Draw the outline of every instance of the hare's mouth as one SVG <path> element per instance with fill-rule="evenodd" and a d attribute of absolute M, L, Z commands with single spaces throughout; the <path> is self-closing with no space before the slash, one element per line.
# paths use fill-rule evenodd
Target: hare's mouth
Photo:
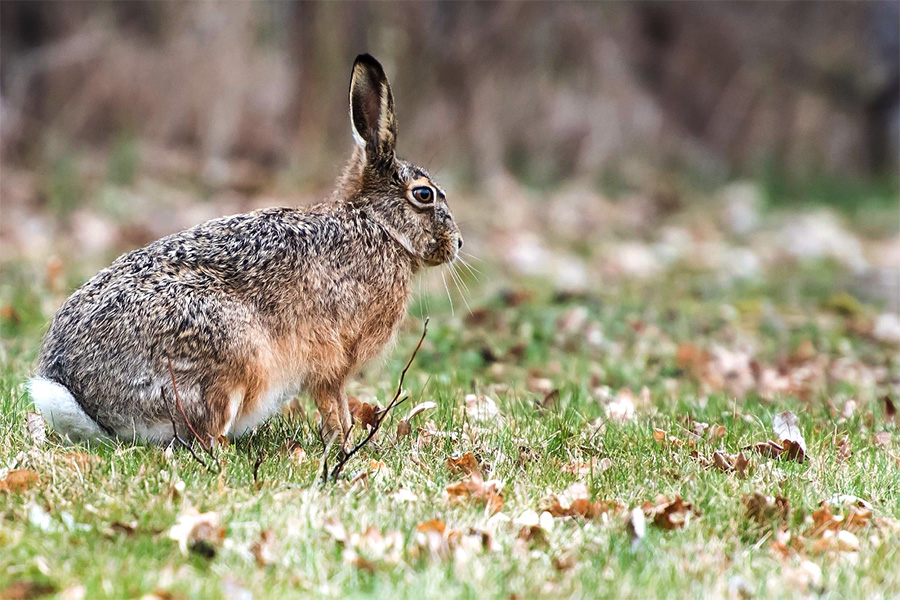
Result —
<path fill-rule="evenodd" d="M 427 267 L 435 267 L 440 266 L 449 262 L 453 259 L 452 258 L 434 257 L 426 257 L 423 259 Z"/>

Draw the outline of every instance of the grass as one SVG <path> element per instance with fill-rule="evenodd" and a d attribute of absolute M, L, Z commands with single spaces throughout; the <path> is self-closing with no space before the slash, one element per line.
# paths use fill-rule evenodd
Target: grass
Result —
<path fill-rule="evenodd" d="M 7 268 L 0 296 L 3 363 L 0 375 L 0 480 L 8 467 L 36 470 L 41 481 L 20 493 L 0 493 L 0 593 L 18 583 L 35 581 L 64 596 L 189 598 L 290 597 L 489 598 L 762 596 L 890 597 L 900 594 L 900 465 L 872 441 L 875 434 L 896 429 L 883 411 L 884 382 L 897 377 L 896 351 L 869 338 L 861 324 L 877 313 L 864 303 L 850 316 L 829 309 L 829 299 L 843 291 L 831 266 L 776 272 L 765 283 L 728 286 L 714 283 L 700 273 L 680 273 L 647 284 L 613 284 L 592 295 L 561 298 L 535 287 L 519 305 L 476 285 L 468 301 L 474 312 L 451 314 L 445 299 L 421 297 L 409 312 L 431 315 L 430 333 L 405 382 L 413 405 L 431 399 L 438 407 L 414 418 L 412 435 L 394 442 L 396 417 L 346 469 L 347 480 L 321 488 L 317 480 L 321 455 L 311 418 L 296 411 L 276 417 L 251 436 L 221 449 L 222 473 L 208 472 L 186 452 L 126 444 L 67 444 L 51 432 L 44 446 L 34 446 L 24 422 L 29 402 L 22 388 L 56 301 L 27 267 Z M 711 385 L 677 358 L 679 345 L 735 348 L 749 343 L 759 364 L 797 364 L 805 342 L 831 363 L 841 358 L 861 372 L 889 371 L 872 386 L 828 379 L 818 387 L 763 399 L 755 386 L 742 396 Z M 464 477 L 444 465 L 449 456 L 467 452 L 478 458 L 487 477 L 502 481 L 502 514 L 514 519 L 546 497 L 582 480 L 593 499 L 619 501 L 627 510 L 592 520 L 555 518 L 552 528 L 529 540 L 520 535 L 522 527 L 492 515 L 482 502 L 450 502 L 444 489 Z M 772 416 L 786 409 L 798 413 L 810 460 L 802 464 L 754 456 L 747 477 L 704 467 L 690 452 L 708 457 L 718 448 L 734 454 L 747 445 L 773 438 Z M 834 494 L 854 495 L 873 504 L 874 520 L 859 531 L 859 552 L 816 551 L 818 536 L 809 532 L 812 511 Z M 680 495 L 698 511 L 682 529 L 663 530 L 648 523 L 646 538 L 634 545 L 625 525 L 628 511 L 660 495 Z M 413 315 L 385 362 L 368 367 L 350 392 L 387 401 L 419 334 L 421 322 Z M 188 507 L 218 513 L 225 535 L 206 552 L 183 553 L 167 533 Z M 754 492 L 784 496 L 791 505 L 788 520 L 757 523 L 747 517 L 743 497 Z M 635 418 L 622 424 L 608 418 L 603 388 L 649 391 L 649 403 L 635 402 Z M 694 421 L 725 425 L 724 438 L 699 437 L 693 447 L 657 443 L 655 428 L 688 442 Z M 470 392 L 495 398 L 502 416 L 480 424 L 467 417 L 464 397 Z M 430 548 L 418 524 L 437 518 L 455 532 L 443 546 Z M 275 534 L 269 558 L 258 563 L 252 549 L 267 529 Z M 609 468 L 579 477 L 565 468 L 607 458 Z M 796 538 L 786 557 L 771 548 L 777 532 L 787 530 Z M 417 430 L 429 420 L 445 435 L 419 447 Z M 537 378 L 560 390 L 557 402 L 542 410 L 534 405 L 546 397 Z M 853 455 L 839 462 L 835 445 L 846 436 Z M 306 452 L 301 458 L 288 449 L 293 440 Z M 847 400 L 856 401 L 856 410 L 841 414 Z M 584 310 L 585 322 L 565 329 Z M 603 339 L 586 334 L 594 326 Z"/>

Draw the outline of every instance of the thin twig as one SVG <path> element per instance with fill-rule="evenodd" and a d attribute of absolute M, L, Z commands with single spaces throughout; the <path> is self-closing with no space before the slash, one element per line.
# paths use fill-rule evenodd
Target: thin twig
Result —
<path fill-rule="evenodd" d="M 408 395 L 401 396 L 405 377 L 423 343 L 427 333 L 429 318 L 425 318 L 422 334 L 414 350 L 400 376 L 396 392 L 390 403 L 375 415 L 375 421 L 366 436 L 349 451 L 341 453 L 337 463 L 330 473 L 330 480 L 336 481 L 346 463 L 363 447 L 374 437 L 391 410 L 398 406 L 408 399 Z M 324 477 L 328 470 L 323 470 L 323 484 L 326 481 Z"/>
<path fill-rule="evenodd" d="M 179 436 L 176 425 L 174 415 L 168 405 L 166 398 L 165 389 L 161 387 L 162 398 L 167 407 L 173 430 L 173 438 L 172 443 L 177 442 L 182 446 L 187 449 L 194 459 L 206 469 L 211 470 L 208 464 L 198 456 L 194 451 L 191 444 L 189 444 Z"/>
<path fill-rule="evenodd" d="M 254 464 L 253 473 L 253 477 L 254 485 L 259 488 L 258 476 L 259 470 L 263 462 L 267 455 L 265 451 L 261 449 L 258 453 Z"/>
<path fill-rule="evenodd" d="M 212 437 L 209 444 L 205 443 L 202 438 L 193 427 L 185 411 L 181 402 L 171 358 L 167 356 L 168 367 L 173 387 L 175 403 L 181 414 L 187 426 L 204 451 L 217 466 L 217 472 L 221 472 L 221 466 L 212 449 Z"/>
<path fill-rule="evenodd" d="M 173 387 L 175 402 L 184 419 L 186 424 L 194 436 L 205 450 L 206 446 L 202 439 L 193 427 L 187 416 L 180 399 L 180 395 L 178 391 L 177 385 L 171 358 L 167 356 L 168 367 Z"/>

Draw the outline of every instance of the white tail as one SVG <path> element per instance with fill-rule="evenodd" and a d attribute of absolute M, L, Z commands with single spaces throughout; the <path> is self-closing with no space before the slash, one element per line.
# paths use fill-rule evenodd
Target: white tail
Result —
<path fill-rule="evenodd" d="M 28 381 L 27 387 L 37 409 L 56 431 L 74 440 L 78 440 L 108 437 L 94 420 L 89 417 L 77 402 L 68 389 L 56 382 L 44 378 L 36 377 Z"/>

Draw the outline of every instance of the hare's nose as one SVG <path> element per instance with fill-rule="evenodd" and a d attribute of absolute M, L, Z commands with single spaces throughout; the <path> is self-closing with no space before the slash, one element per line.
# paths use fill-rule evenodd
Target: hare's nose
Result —
<path fill-rule="evenodd" d="M 457 249 L 460 250 L 463 246 L 463 240 L 460 236 L 457 241 Z"/>

